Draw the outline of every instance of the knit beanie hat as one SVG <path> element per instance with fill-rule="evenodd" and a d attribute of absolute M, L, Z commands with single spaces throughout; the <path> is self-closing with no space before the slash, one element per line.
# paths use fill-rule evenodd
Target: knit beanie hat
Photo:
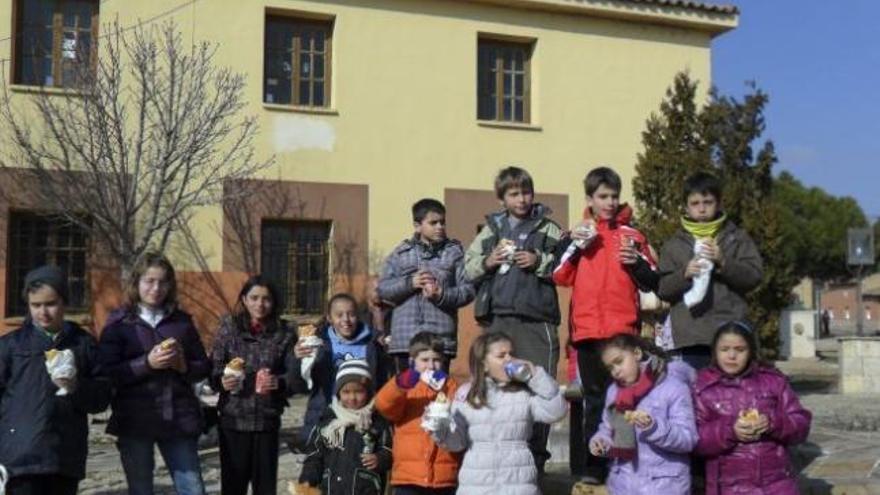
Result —
<path fill-rule="evenodd" d="M 26 276 L 24 282 L 24 291 L 23 296 L 26 301 L 29 287 L 33 284 L 37 283 L 50 286 L 66 303 L 68 301 L 67 280 L 66 275 L 60 268 L 50 265 L 45 265 L 29 271 Z"/>
<path fill-rule="evenodd" d="M 347 383 L 355 381 L 360 382 L 366 381 L 368 388 L 372 381 L 372 377 L 370 371 L 369 365 L 366 360 L 358 359 L 350 359 L 341 362 L 338 368 L 334 390 L 334 395 L 338 395 L 341 388 Z"/>

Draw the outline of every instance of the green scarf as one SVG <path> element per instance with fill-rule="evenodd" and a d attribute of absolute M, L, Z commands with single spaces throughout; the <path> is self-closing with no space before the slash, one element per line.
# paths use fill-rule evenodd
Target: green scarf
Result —
<path fill-rule="evenodd" d="M 710 238 L 714 238 L 727 220 L 726 214 L 723 214 L 714 220 L 709 222 L 696 222 L 691 220 L 686 217 L 681 218 L 682 227 L 696 239 Z"/>

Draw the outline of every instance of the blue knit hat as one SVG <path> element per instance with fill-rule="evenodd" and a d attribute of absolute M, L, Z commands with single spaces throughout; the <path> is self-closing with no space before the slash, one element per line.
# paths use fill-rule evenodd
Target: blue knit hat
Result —
<path fill-rule="evenodd" d="M 47 285 L 53 289 L 61 298 L 66 303 L 68 300 L 67 278 L 65 273 L 58 267 L 50 265 L 45 265 L 34 269 L 27 273 L 24 282 L 23 297 L 27 302 L 28 293 L 33 285 Z"/>

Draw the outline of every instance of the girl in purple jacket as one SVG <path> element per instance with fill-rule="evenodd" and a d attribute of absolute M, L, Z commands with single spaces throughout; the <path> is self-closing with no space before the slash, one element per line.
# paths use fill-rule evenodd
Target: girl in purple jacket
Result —
<path fill-rule="evenodd" d="M 690 368 L 681 362 L 667 362 L 662 351 L 637 336 L 629 334 L 618 334 L 605 342 L 601 348 L 601 358 L 614 381 L 608 389 L 602 421 L 598 431 L 588 443 L 592 455 L 610 457 L 610 469 L 606 487 L 611 495 L 640 495 L 645 494 L 690 495 L 690 469 L 689 454 L 697 442 L 697 434 L 689 385 Z"/>
<path fill-rule="evenodd" d="M 795 475 L 785 447 L 806 441 L 810 429 L 811 413 L 802 407 L 784 375 L 774 368 L 758 361 L 755 336 L 751 328 L 742 322 L 729 322 L 720 327 L 713 340 L 713 361 L 711 366 L 699 371 L 694 393 L 695 409 L 699 435 L 696 453 L 706 457 L 706 495 L 744 494 L 757 495 L 796 495 L 798 491 Z"/>

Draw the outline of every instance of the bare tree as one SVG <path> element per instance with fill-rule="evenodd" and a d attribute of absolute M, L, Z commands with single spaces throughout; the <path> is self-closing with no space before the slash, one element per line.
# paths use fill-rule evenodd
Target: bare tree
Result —
<path fill-rule="evenodd" d="M 217 46 L 206 42 L 186 47 L 176 26 L 170 22 L 163 25 L 123 29 L 116 25 L 101 40 L 97 57 L 77 54 L 90 63 L 79 63 L 73 87 L 65 91 L 39 91 L 31 98 L 12 98 L 5 84 L 0 103 L 0 120 L 4 125 L 0 167 L 22 169 L 40 185 L 28 193 L 36 196 L 40 204 L 86 231 L 93 239 L 103 244 L 125 273 L 147 250 L 165 250 L 173 233 L 190 218 L 197 207 L 222 203 L 224 181 L 247 178 L 273 162 L 254 159 L 253 140 L 258 130 L 254 116 L 243 116 L 245 76 L 213 64 Z"/>

